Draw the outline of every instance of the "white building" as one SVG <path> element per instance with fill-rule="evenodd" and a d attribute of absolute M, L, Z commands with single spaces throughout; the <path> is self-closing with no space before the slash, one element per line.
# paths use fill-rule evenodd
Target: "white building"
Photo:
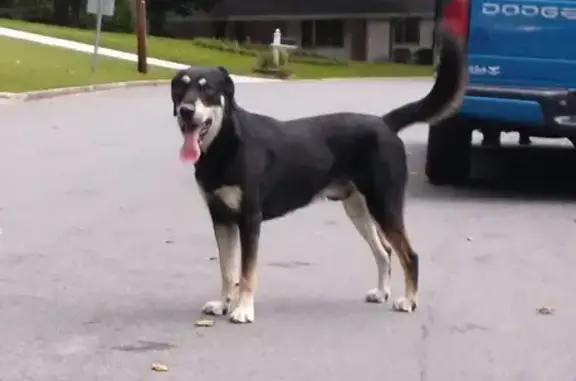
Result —
<path fill-rule="evenodd" d="M 177 35 L 223 37 L 240 41 L 248 41 L 269 44 L 271 40 L 273 32 L 278 27 L 282 32 L 283 36 L 292 40 L 298 45 L 326 56 L 363 61 L 389 60 L 395 48 L 408 48 L 413 52 L 419 49 L 433 47 L 435 2 L 428 0 L 397 1 L 382 0 L 221 0 L 210 14 L 196 12 L 193 16 L 184 18 L 171 18 L 168 30 Z"/>

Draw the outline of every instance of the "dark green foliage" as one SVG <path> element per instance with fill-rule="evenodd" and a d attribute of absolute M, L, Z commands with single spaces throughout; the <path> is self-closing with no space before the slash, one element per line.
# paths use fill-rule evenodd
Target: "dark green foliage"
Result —
<path fill-rule="evenodd" d="M 257 56 L 264 52 L 270 52 L 270 46 L 262 44 L 240 44 L 234 41 L 210 38 L 198 38 L 191 41 L 196 45 L 217 50 L 231 52 L 238 54 L 249 56 Z M 328 65 L 337 66 L 347 66 L 349 62 L 334 58 L 326 57 L 312 51 L 301 49 L 289 50 L 289 62 L 301 63 L 324 66 Z"/>
<path fill-rule="evenodd" d="M 85 28 L 95 26 L 94 17 L 86 13 L 86 0 L 0 0 L 0 17 L 25 20 L 59 25 Z M 219 0 L 147 0 L 147 15 L 150 35 L 164 35 L 164 27 L 166 15 L 171 12 L 181 15 L 188 15 L 198 10 L 210 11 L 216 5 Z M 116 0 L 114 17 L 105 17 L 103 21 L 103 29 L 108 31 L 131 32 L 135 31 L 135 0 Z"/>
<path fill-rule="evenodd" d="M 53 0 L 0 0 L 0 17 L 15 19 L 20 19 L 30 21 L 40 21 L 51 20 L 53 13 Z"/>
<path fill-rule="evenodd" d="M 172 12 L 182 16 L 186 16 L 191 14 L 195 11 L 201 10 L 208 12 L 212 10 L 219 0 L 147 0 L 147 9 L 150 33 L 157 36 L 165 36 L 165 21 L 167 13 Z"/>

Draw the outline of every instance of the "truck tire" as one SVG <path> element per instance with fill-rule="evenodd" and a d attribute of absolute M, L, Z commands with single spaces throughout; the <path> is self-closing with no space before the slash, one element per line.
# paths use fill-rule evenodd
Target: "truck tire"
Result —
<path fill-rule="evenodd" d="M 472 130 L 465 121 L 459 118 L 454 117 L 443 121 L 429 128 L 425 172 L 430 183 L 434 185 L 457 185 L 466 181 L 469 177 L 472 142 Z"/>

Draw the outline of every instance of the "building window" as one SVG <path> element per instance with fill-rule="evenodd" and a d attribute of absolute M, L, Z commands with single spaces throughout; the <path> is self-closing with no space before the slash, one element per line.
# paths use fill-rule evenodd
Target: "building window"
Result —
<path fill-rule="evenodd" d="M 397 19 L 393 20 L 393 28 L 394 44 L 419 44 L 420 40 L 420 18 L 405 18 L 403 19 Z"/>
<path fill-rule="evenodd" d="M 302 47 L 306 48 L 323 47 L 344 47 L 345 34 L 344 29 L 344 24 L 342 20 L 306 20 L 301 22 Z"/>

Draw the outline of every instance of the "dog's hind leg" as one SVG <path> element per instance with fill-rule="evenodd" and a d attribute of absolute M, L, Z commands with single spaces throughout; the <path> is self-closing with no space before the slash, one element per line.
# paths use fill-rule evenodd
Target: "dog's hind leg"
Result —
<path fill-rule="evenodd" d="M 221 224 L 214 222 L 214 231 L 219 253 L 219 261 L 221 273 L 221 299 L 207 302 L 202 309 L 204 313 L 212 315 L 223 315 L 227 314 L 232 300 L 238 275 L 235 252 L 236 246 L 238 239 L 238 227 L 233 224 Z"/>
<path fill-rule="evenodd" d="M 389 298 L 390 292 L 391 264 L 391 249 L 380 235 L 381 233 L 370 215 L 363 196 L 358 192 L 354 192 L 350 197 L 343 201 L 345 211 L 359 233 L 365 240 L 368 244 L 372 252 L 376 262 L 378 275 L 377 282 L 377 287 L 368 291 L 365 298 L 366 302 L 373 303 L 383 303 Z"/>
<path fill-rule="evenodd" d="M 395 300 L 393 306 L 395 310 L 403 312 L 413 312 L 417 307 L 417 300 L 419 269 L 419 260 L 418 256 L 412 248 L 404 229 L 397 229 L 394 228 L 385 230 L 384 233 L 389 240 L 398 256 L 404 271 L 405 281 L 405 296 Z"/>
<path fill-rule="evenodd" d="M 403 220 L 403 196 L 401 192 L 396 193 L 397 197 L 393 197 L 392 192 L 375 192 L 381 196 L 375 197 L 367 197 L 367 205 L 370 213 L 377 222 L 386 238 L 391 245 L 398 256 L 403 269 L 405 280 L 405 296 L 396 300 L 393 307 L 396 311 L 411 312 L 417 308 L 417 299 L 419 268 L 419 259 L 417 254 L 412 248 L 405 231 Z"/>

